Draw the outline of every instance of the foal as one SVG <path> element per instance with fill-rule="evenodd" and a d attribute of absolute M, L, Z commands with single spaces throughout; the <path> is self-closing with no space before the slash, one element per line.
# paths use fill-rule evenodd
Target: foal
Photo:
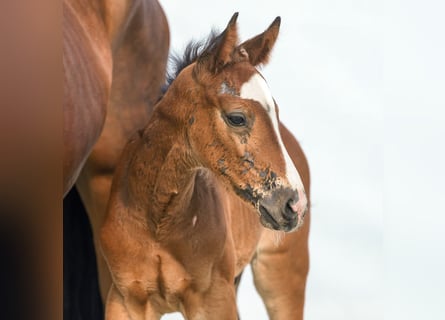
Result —
<path fill-rule="evenodd" d="M 147 126 L 128 142 L 114 177 L 106 220 L 101 233 L 102 248 L 113 277 L 113 285 L 109 294 L 106 309 L 106 319 L 158 319 L 165 313 L 179 311 L 188 319 L 237 319 L 234 279 L 252 258 L 263 227 L 275 230 L 292 231 L 301 226 L 307 206 L 307 200 L 300 177 L 283 144 L 279 130 L 277 108 L 266 83 L 256 66 L 266 63 L 279 31 L 280 18 L 276 19 L 265 32 L 239 45 L 235 13 L 224 32 L 210 41 L 196 61 L 181 71 L 157 106 Z"/>

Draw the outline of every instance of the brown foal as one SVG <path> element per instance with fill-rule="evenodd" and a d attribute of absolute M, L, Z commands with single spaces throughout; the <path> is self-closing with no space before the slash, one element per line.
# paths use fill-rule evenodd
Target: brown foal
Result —
<path fill-rule="evenodd" d="M 105 222 L 101 232 L 102 249 L 112 275 L 113 283 L 109 293 L 106 308 L 106 319 L 158 319 L 165 313 L 179 311 L 188 319 L 237 319 L 234 278 L 252 261 L 256 285 L 264 300 L 270 316 L 274 319 L 301 319 L 307 270 L 307 226 L 302 223 L 309 203 L 303 185 L 308 186 L 308 169 L 303 153 L 290 133 L 279 123 L 277 107 L 264 79 L 255 67 L 266 63 L 278 35 L 280 19 L 276 19 L 266 31 L 242 44 L 238 44 L 236 13 L 220 35 L 212 37 L 191 63 L 181 70 L 155 108 L 146 128 L 139 131 L 127 144 L 116 169 Z M 294 231 L 285 235 L 281 243 L 275 243 L 275 234 Z M 303 182 L 295 166 L 301 165 L 304 171 Z"/>

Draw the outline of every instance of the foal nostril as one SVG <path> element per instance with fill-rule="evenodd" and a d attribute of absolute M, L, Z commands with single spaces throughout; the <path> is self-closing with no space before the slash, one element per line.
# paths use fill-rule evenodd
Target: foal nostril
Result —
<path fill-rule="evenodd" d="M 299 195 L 300 194 L 296 193 L 293 198 L 292 198 L 288 201 L 293 201 L 293 204 L 296 204 L 299 200 Z"/>
<path fill-rule="evenodd" d="M 298 218 L 297 217 L 297 213 L 294 210 L 293 208 L 297 202 L 298 200 L 298 194 L 296 197 L 288 200 L 285 207 L 283 214 L 284 217 L 289 220 Z"/>

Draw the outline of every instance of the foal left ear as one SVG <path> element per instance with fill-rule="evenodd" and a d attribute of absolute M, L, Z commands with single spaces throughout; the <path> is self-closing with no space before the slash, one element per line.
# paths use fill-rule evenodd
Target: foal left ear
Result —
<path fill-rule="evenodd" d="M 232 61 L 232 54 L 238 42 L 237 24 L 238 12 L 236 12 L 232 17 L 229 22 L 225 30 L 221 34 L 217 36 L 212 47 L 207 50 L 204 54 L 200 56 L 198 60 L 198 64 L 202 66 L 204 65 L 207 69 L 213 73 L 217 73 L 225 66 Z"/>
<path fill-rule="evenodd" d="M 275 43 L 278 36 L 281 20 L 282 19 L 278 16 L 266 30 L 262 33 L 246 41 L 240 45 L 236 48 L 235 52 L 243 56 L 247 56 L 250 62 L 254 66 L 261 64 L 267 64 L 270 56 L 270 53 Z"/>

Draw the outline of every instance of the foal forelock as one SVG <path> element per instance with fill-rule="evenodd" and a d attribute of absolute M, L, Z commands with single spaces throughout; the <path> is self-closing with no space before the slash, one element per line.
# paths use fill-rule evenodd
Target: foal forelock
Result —
<path fill-rule="evenodd" d="M 296 190 L 298 189 L 302 189 L 302 182 L 297 170 L 286 149 L 283 143 L 279 129 L 278 117 L 275 102 L 269 88 L 265 80 L 260 73 L 255 73 L 241 86 L 240 93 L 240 97 L 244 99 L 251 99 L 259 102 L 266 111 L 270 118 L 278 141 L 285 164 L 286 177 L 292 189 Z"/>

